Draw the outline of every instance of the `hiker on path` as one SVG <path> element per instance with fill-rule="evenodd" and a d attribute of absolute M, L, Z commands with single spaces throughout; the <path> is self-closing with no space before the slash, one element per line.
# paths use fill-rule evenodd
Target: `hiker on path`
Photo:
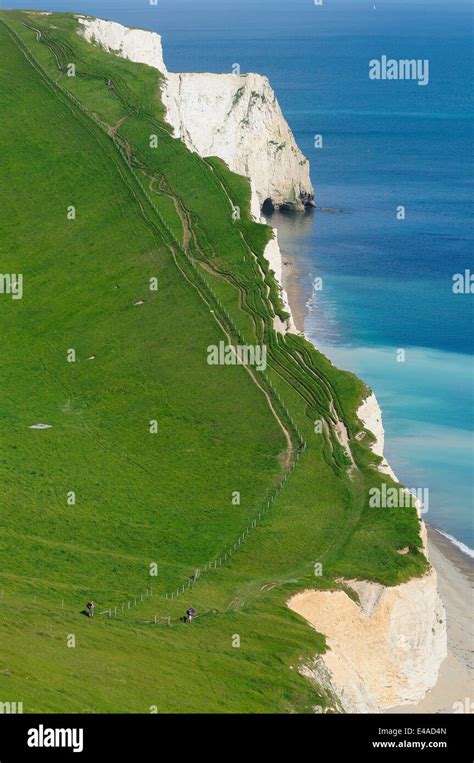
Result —
<path fill-rule="evenodd" d="M 88 603 L 87 603 L 86 607 L 88 612 L 88 617 L 91 618 L 92 618 L 94 614 L 94 610 L 95 606 L 93 602 L 92 601 Z"/>
<path fill-rule="evenodd" d="M 187 611 L 187 622 L 190 623 L 191 623 L 193 618 L 195 615 L 195 609 L 191 607 Z"/>

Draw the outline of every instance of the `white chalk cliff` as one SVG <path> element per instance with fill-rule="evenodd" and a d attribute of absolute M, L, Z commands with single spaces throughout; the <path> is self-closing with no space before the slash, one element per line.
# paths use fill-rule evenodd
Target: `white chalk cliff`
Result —
<path fill-rule="evenodd" d="M 78 16 L 78 20 L 81 25 L 81 32 L 88 43 L 95 43 L 107 51 L 136 63 L 143 63 L 155 68 L 164 74 L 167 72 L 163 57 L 161 38 L 158 34 L 144 30 L 128 28 L 118 23 L 101 19 Z"/>
<path fill-rule="evenodd" d="M 379 471 L 388 475 L 396 482 L 399 481 L 384 456 L 384 448 L 385 434 L 382 421 L 382 413 L 376 397 L 373 392 L 361 404 L 357 412 L 358 417 L 363 424 L 364 428 L 373 434 L 375 438 L 371 448 L 373 453 L 379 456 L 383 459 L 381 463 L 378 467 Z"/>
<path fill-rule="evenodd" d="M 273 229 L 273 237 L 268 243 L 264 251 L 264 255 L 268 262 L 271 271 L 273 271 L 282 302 L 284 311 L 289 314 L 289 318 L 283 323 L 278 316 L 274 316 L 274 330 L 283 333 L 293 333 L 297 335 L 298 331 L 294 321 L 288 299 L 287 293 L 282 284 L 282 256 L 278 241 L 278 234 L 277 229 Z"/>
<path fill-rule="evenodd" d="M 164 74 L 162 94 L 167 120 L 173 128 L 175 137 L 180 138 L 190 149 L 203 157 L 216 156 L 224 160 L 232 170 L 251 179 L 253 190 L 261 208 L 268 199 L 275 206 L 287 206 L 298 210 L 313 204 L 313 190 L 309 173 L 309 163 L 298 147 L 267 78 L 257 74 L 169 73 L 164 63 L 160 34 L 129 28 L 113 22 L 82 16 L 78 18 L 84 38 L 122 57 L 138 63 L 145 63 Z"/>
<path fill-rule="evenodd" d="M 169 74 L 163 93 L 163 100 L 167 110 L 167 119 L 173 127 L 175 136 L 181 138 L 189 148 L 202 156 L 217 156 L 224 160 L 233 171 L 252 179 L 261 206 L 270 199 L 274 206 L 302 207 L 313 200 L 313 190 L 309 175 L 309 162 L 302 154 L 282 113 L 279 104 L 267 78 L 257 74 Z"/>
<path fill-rule="evenodd" d="M 328 651 L 303 667 L 301 672 L 334 695 L 339 708 L 345 712 L 362 713 L 378 712 L 391 707 L 420 701 L 436 683 L 440 666 L 447 654 L 446 621 L 444 609 L 438 594 L 436 573 L 432 567 L 428 574 L 394 587 L 387 587 L 368 581 L 344 581 L 358 595 L 359 603 L 354 602 L 344 591 L 305 591 L 292 597 L 288 604 L 291 609 L 301 615 L 318 631 L 326 635 Z"/>

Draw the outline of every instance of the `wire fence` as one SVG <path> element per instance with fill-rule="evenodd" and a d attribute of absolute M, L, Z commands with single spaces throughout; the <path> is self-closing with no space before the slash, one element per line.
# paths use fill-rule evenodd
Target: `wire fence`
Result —
<path fill-rule="evenodd" d="M 220 556 L 213 559 L 200 568 L 196 568 L 194 573 L 182 584 L 173 590 L 155 597 L 163 601 L 172 601 L 177 599 L 192 588 L 203 576 L 229 563 L 236 553 L 240 550 L 251 531 L 256 529 L 259 524 L 264 520 L 297 464 L 301 454 L 306 450 L 306 443 L 296 455 L 295 460 L 269 498 L 266 503 L 233 543 Z M 116 616 L 144 601 L 148 598 L 154 596 L 152 589 L 146 589 L 145 593 L 133 598 L 127 602 L 107 609 L 98 614 L 110 617 Z"/>

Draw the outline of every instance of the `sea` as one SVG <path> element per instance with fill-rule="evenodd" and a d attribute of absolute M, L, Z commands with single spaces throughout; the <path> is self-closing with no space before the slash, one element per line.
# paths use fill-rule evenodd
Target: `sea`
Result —
<path fill-rule="evenodd" d="M 374 390 L 382 408 L 386 438 L 386 456 L 403 485 L 429 490 L 429 510 L 424 519 L 470 556 L 474 556 L 474 409 L 473 314 L 474 294 L 470 292 L 470 273 L 474 274 L 473 239 L 473 7 L 470 0 L 157 0 L 56 0 L 41 0 L 38 9 L 84 13 L 156 31 L 162 35 L 165 61 L 170 71 L 232 72 L 238 63 L 242 72 L 254 71 L 268 76 L 301 149 L 309 159 L 318 209 L 304 214 L 273 214 L 269 221 L 277 227 L 283 253 L 293 265 L 292 297 L 305 312 L 304 333 L 337 365 L 355 372 Z M 415 79 L 371 79 L 371 61 L 382 61 L 382 56 L 395 60 L 416 59 L 425 69 L 424 84 Z M 15 0 L 0 7 L 32 8 L 33 0 Z"/>

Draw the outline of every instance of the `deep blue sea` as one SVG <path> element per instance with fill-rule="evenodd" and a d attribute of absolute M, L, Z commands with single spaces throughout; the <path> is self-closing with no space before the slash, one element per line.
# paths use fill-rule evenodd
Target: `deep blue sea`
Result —
<path fill-rule="evenodd" d="M 306 333 L 337 365 L 354 371 L 374 389 L 383 409 L 386 434 L 386 454 L 400 480 L 410 487 L 429 487 L 430 505 L 426 521 L 474 549 L 474 476 L 473 413 L 474 407 L 473 294 L 452 294 L 452 275 L 473 269 L 473 194 L 472 3 L 456 0 L 326 0 L 318 7 L 313 0 L 161 0 L 153 7 L 148 0 L 40 1 L 43 9 L 82 12 L 157 31 L 162 35 L 166 64 L 171 71 L 230 72 L 237 62 L 243 71 L 256 71 L 268 76 L 300 146 L 310 160 L 318 205 L 334 210 L 297 216 L 275 215 L 270 222 L 278 227 L 282 248 L 297 264 L 299 298 L 307 304 Z M 369 60 L 383 56 L 429 60 L 429 84 L 421 87 L 416 81 L 376 81 L 369 79 Z M 15 0 L 2 6 L 31 8 L 34 0 Z M 312 291 L 315 277 L 323 278 L 323 291 Z M 315 148 L 315 135 L 323 135 L 323 148 Z M 405 220 L 396 219 L 399 206 L 405 206 Z M 405 362 L 397 362 L 398 350 L 405 350 Z"/>

